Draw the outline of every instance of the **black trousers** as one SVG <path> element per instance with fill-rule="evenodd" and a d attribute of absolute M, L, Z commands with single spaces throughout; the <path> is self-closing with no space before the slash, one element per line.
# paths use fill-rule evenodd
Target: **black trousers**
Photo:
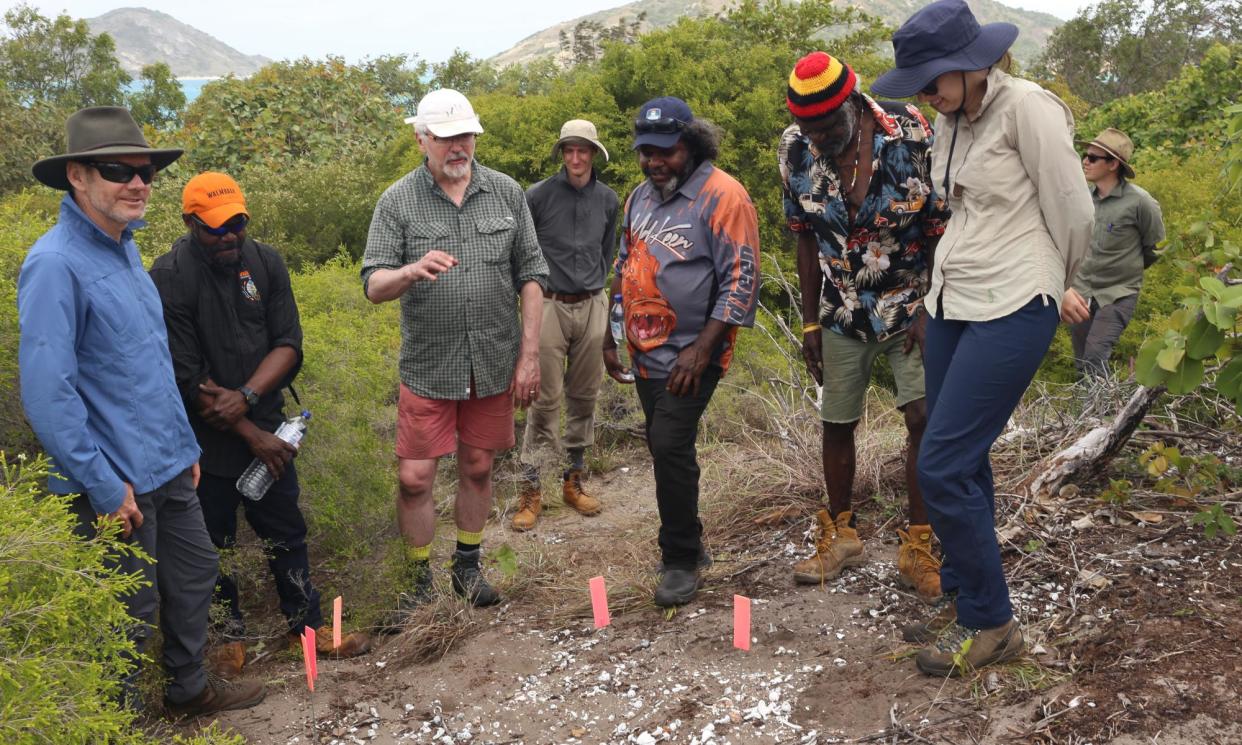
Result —
<path fill-rule="evenodd" d="M 698 516 L 699 481 L 700 471 L 697 461 L 696 440 L 699 422 L 714 392 L 722 372 L 718 366 L 710 365 L 701 376 L 699 393 L 679 397 L 667 392 L 667 379 L 636 379 L 635 384 L 645 414 L 647 442 L 653 458 L 657 503 L 661 521 L 658 541 L 665 567 L 689 569 L 696 566 L 701 546 L 702 526 Z"/>
<path fill-rule="evenodd" d="M 218 549 L 232 548 L 236 542 L 238 504 L 243 507 L 246 519 L 262 542 L 275 583 L 281 610 L 288 621 L 290 631 L 301 632 L 304 625 L 319 628 L 324 623 L 320 606 L 320 595 L 310 581 L 306 540 L 307 526 L 298 504 L 300 489 L 294 462 L 290 462 L 283 475 L 259 502 L 244 498 L 236 488 L 236 477 L 224 477 L 203 473 L 197 490 L 210 539 Z M 226 607 L 239 632 L 243 628 L 235 579 L 221 570 L 215 588 L 215 600 Z"/>

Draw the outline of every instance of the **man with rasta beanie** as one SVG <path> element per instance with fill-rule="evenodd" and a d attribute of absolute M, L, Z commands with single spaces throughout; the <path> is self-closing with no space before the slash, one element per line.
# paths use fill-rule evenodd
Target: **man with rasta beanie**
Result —
<path fill-rule="evenodd" d="M 856 461 L 855 433 L 876 358 L 886 356 L 895 378 L 897 407 L 903 412 L 908 434 L 906 473 L 909 527 L 902 531 L 898 559 L 899 581 L 928 603 L 940 598 L 939 562 L 932 553 L 932 533 L 917 481 L 916 462 L 926 418 L 922 357 L 924 318 L 922 301 L 932 254 L 949 214 L 932 185 L 929 154 L 933 131 L 916 107 L 910 104 L 874 101 L 858 89 L 857 77 L 849 65 L 819 50 L 799 59 L 788 79 L 787 106 L 795 121 L 781 135 L 778 154 L 788 228 L 797 235 L 797 262 L 802 300 L 803 352 L 808 371 L 822 390 L 820 415 L 823 422 L 822 461 L 829 504 L 817 514 L 820 530 L 815 555 L 793 566 L 795 582 L 818 585 L 839 575 L 844 568 L 864 564 L 864 547 L 856 531 L 851 500 Z"/>

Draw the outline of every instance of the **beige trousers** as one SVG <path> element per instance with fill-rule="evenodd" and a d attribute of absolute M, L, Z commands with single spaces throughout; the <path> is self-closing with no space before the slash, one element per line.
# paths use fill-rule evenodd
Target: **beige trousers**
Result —
<path fill-rule="evenodd" d="M 602 343 L 608 327 L 606 294 L 601 290 L 590 298 L 574 304 L 544 298 L 539 357 L 541 381 L 539 397 L 529 410 L 520 459 L 523 464 L 539 467 L 543 458 L 551 458 L 563 448 L 586 448 L 594 443 L 594 410 L 604 372 Z M 566 405 L 566 425 L 563 441 L 559 436 L 562 397 Z"/>

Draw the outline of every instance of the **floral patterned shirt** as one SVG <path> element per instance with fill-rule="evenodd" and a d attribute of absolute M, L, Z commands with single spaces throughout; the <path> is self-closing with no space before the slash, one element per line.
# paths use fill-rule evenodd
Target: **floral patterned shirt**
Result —
<path fill-rule="evenodd" d="M 788 226 L 793 233 L 813 232 L 818 242 L 820 263 L 825 277 L 820 304 L 820 320 L 825 328 L 864 341 L 882 340 L 905 331 L 928 288 L 926 241 L 942 234 L 950 212 L 933 187 L 929 156 L 933 135 L 930 125 L 914 105 L 891 102 L 879 103 L 863 95 L 876 124 L 873 145 L 873 173 L 867 194 L 851 223 L 836 167 L 830 157 L 821 156 L 795 123 L 787 128 L 781 137 L 778 154 Z"/>

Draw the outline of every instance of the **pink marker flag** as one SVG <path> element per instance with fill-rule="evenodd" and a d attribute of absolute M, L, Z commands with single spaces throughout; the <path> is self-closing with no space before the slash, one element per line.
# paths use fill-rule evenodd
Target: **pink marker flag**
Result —
<path fill-rule="evenodd" d="M 342 608 L 343 602 L 341 596 L 337 596 L 333 602 L 333 649 L 339 649 L 341 645 L 342 627 Z"/>
<path fill-rule="evenodd" d="M 600 576 L 589 579 L 589 583 L 594 619 L 594 625 L 597 629 L 610 625 L 610 619 L 604 578 Z"/>
<path fill-rule="evenodd" d="M 735 647 L 744 651 L 749 651 L 751 647 L 751 600 L 745 596 L 734 595 L 734 630 L 733 643 Z"/>
<path fill-rule="evenodd" d="M 314 629 L 307 626 L 304 630 L 302 637 L 304 660 L 307 677 L 308 688 L 312 693 L 314 690 L 314 681 L 317 677 L 317 656 L 316 637 Z"/>

